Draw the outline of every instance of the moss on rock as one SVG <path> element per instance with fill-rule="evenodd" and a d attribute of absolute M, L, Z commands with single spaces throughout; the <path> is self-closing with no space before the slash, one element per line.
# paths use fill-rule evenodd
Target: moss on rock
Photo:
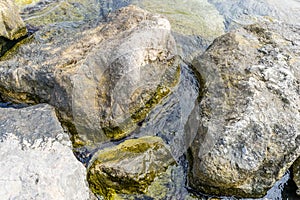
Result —
<path fill-rule="evenodd" d="M 114 147 L 101 150 L 95 154 L 88 169 L 87 179 L 93 192 L 102 195 L 107 199 L 113 199 L 118 194 L 142 194 L 147 192 L 147 188 L 151 183 L 160 173 L 165 172 L 170 165 L 175 164 L 175 161 L 167 148 L 161 138 L 157 137 L 148 137 L 150 136 L 137 139 L 129 139 Z"/>

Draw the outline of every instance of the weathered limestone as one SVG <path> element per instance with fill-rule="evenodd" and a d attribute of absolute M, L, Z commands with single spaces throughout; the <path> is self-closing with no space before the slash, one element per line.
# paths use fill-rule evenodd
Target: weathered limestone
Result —
<path fill-rule="evenodd" d="M 89 199 L 89 190 L 86 180 L 86 169 L 73 155 L 71 143 L 67 135 L 63 130 L 56 116 L 54 108 L 48 105 L 43 104 L 35 106 L 21 109 L 5 108 L 0 108 L 0 178 L 0 193 L 1 199 L 34 199 L 39 200 L 46 199 L 53 200 L 62 199 L 85 200 Z"/>
<path fill-rule="evenodd" d="M 213 193 L 219 195 L 230 195 L 250 197 L 260 197 L 285 173 L 294 161 L 300 154 L 300 76 L 300 40 L 300 27 L 277 22 L 271 23 L 267 22 L 261 25 L 251 25 L 231 32 L 217 39 L 203 55 L 195 59 L 194 65 L 201 75 L 202 79 L 202 85 L 201 100 L 199 106 L 198 120 L 194 121 L 190 126 L 198 126 L 198 134 L 191 147 L 191 163 L 189 177 L 189 185 L 196 189 L 208 193 Z"/>
<path fill-rule="evenodd" d="M 74 139 L 79 144 L 92 144 L 110 139 L 119 139 L 126 136 L 137 127 L 138 123 L 143 120 L 153 107 L 169 94 L 178 81 L 180 73 L 179 60 L 176 56 L 176 46 L 170 30 L 170 24 L 166 19 L 158 15 L 152 14 L 133 6 L 122 9 L 111 15 L 107 24 L 93 28 L 94 24 L 84 23 L 62 23 L 51 26 L 46 26 L 21 43 L 2 58 L 0 72 L 0 91 L 4 99 L 31 103 L 48 102 L 59 110 L 62 120 L 70 125 L 78 134 Z M 73 37 L 64 37 L 71 34 Z"/>

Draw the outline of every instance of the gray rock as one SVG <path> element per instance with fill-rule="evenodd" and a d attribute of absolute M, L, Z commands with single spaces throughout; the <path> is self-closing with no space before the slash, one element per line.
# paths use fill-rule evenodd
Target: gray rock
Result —
<path fill-rule="evenodd" d="M 4 0 L 0 2 L 0 56 L 1 56 L 17 42 L 15 42 L 11 41 L 18 39 L 23 36 L 27 35 L 27 30 L 25 26 L 25 24 L 22 20 L 19 14 L 19 10 L 12 0 Z"/>
<path fill-rule="evenodd" d="M 2 58 L 0 72 L 0 91 L 4 99 L 32 103 L 46 102 L 56 107 L 59 111 L 62 119 L 76 129 L 77 135 L 74 140 L 78 144 L 92 144 L 110 139 L 119 139 L 126 136 L 137 127 L 138 123 L 143 120 L 153 107 L 169 94 L 177 83 L 180 75 L 179 59 L 175 56 L 177 52 L 175 42 L 171 34 L 169 21 L 158 15 L 152 14 L 136 7 L 131 6 L 122 9 L 111 15 L 108 19 L 108 23 L 96 26 L 92 23 L 67 22 L 46 26 L 18 45 Z M 73 35 L 67 38 L 66 35 Z"/>
<path fill-rule="evenodd" d="M 300 66 L 299 44 L 300 32 L 300 27 L 277 22 L 272 23 L 266 22 L 261 25 L 251 25 L 231 32 L 215 40 L 208 50 L 194 61 L 194 65 L 202 76 L 202 90 L 200 94 L 201 99 L 198 109 L 193 118 L 189 118 L 195 121 L 186 127 L 188 132 L 193 127 L 198 127 L 196 138 L 191 146 L 191 165 L 189 173 L 189 184 L 194 188 L 203 192 L 221 195 L 234 195 L 242 197 L 261 197 L 278 180 L 279 180 L 300 154 L 300 74 L 299 70 Z"/>
<path fill-rule="evenodd" d="M 166 171 L 168 167 L 175 164 L 175 161 L 165 145 L 162 139 L 158 137 L 142 137 L 137 139 L 130 139 L 125 141 L 114 147 L 98 151 L 93 157 L 88 168 L 88 172 L 87 177 L 92 191 L 97 194 L 103 195 L 105 199 L 116 199 L 118 195 L 127 194 L 141 194 L 146 193 L 151 182 L 162 173 Z"/>
<path fill-rule="evenodd" d="M 293 180 L 296 184 L 298 188 L 296 192 L 298 193 L 296 194 L 300 196 L 300 158 L 298 158 L 293 164 Z"/>
<path fill-rule="evenodd" d="M 12 0 L 2 0 L 0 3 L 0 37 L 4 37 L 10 40 L 14 40 L 26 35 L 27 31 L 26 30 L 25 24 L 21 18 L 19 14 L 19 10 L 18 8 Z"/>
<path fill-rule="evenodd" d="M 54 108 L 48 105 L 40 105 L 21 109 L 5 108 L 0 108 L 0 178 L 0 193 L 1 199 L 54 199 L 52 200 L 61 199 L 89 199 L 89 190 L 86 181 L 86 171 L 83 165 L 73 155 L 71 143 L 67 135 L 63 130 L 56 116 Z"/>

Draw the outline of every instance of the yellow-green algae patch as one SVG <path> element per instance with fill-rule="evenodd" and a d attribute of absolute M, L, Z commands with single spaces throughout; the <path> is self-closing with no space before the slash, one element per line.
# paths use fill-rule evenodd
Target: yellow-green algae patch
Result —
<path fill-rule="evenodd" d="M 142 194 L 147 192 L 148 187 L 155 178 L 167 170 L 168 166 L 175 164 L 175 161 L 161 138 L 157 137 L 148 136 L 137 139 L 129 139 L 114 147 L 101 150 L 94 156 L 88 169 L 87 179 L 91 189 L 94 193 L 102 195 L 106 199 L 113 199 L 120 194 Z"/>

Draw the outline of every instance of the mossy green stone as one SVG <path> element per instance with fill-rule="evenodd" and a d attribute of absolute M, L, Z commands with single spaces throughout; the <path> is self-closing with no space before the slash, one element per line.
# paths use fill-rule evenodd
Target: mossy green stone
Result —
<path fill-rule="evenodd" d="M 107 199 L 114 199 L 116 194 L 142 194 L 147 192 L 147 188 L 156 177 L 167 170 L 168 166 L 175 164 L 175 161 L 167 148 L 161 138 L 157 137 L 148 136 L 137 139 L 129 139 L 114 147 L 101 150 L 95 154 L 88 169 L 87 179 L 93 192 L 102 195 Z"/>

